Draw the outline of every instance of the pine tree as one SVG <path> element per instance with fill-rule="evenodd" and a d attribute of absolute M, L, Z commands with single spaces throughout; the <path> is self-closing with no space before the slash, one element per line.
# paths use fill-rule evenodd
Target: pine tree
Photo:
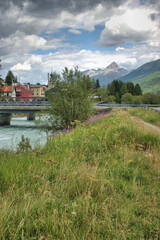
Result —
<path fill-rule="evenodd" d="M 17 81 L 17 77 L 15 77 L 13 73 L 11 72 L 13 71 L 8 71 L 7 75 L 5 79 L 5 83 L 8 85 L 12 85 L 12 83 L 16 83 Z"/>
<path fill-rule="evenodd" d="M 109 83 L 107 88 L 109 92 L 109 95 L 115 95 L 116 91 L 115 86 L 115 82 L 113 81 L 110 85 Z"/>
<path fill-rule="evenodd" d="M 120 91 L 120 96 L 122 96 L 128 92 L 127 88 L 126 83 L 123 83 L 123 84 Z"/>
<path fill-rule="evenodd" d="M 128 92 L 128 93 L 132 93 L 130 94 L 134 95 L 135 88 L 133 83 L 131 82 L 127 82 L 126 84 Z"/>
<path fill-rule="evenodd" d="M 100 88 L 100 84 L 98 78 L 96 81 L 96 89 Z"/>
<path fill-rule="evenodd" d="M 115 100 L 117 104 L 121 103 L 121 100 L 117 91 L 115 95 Z"/>
<path fill-rule="evenodd" d="M 139 84 L 136 84 L 135 87 L 134 95 L 137 96 L 143 95 L 142 94 L 142 90 Z"/>

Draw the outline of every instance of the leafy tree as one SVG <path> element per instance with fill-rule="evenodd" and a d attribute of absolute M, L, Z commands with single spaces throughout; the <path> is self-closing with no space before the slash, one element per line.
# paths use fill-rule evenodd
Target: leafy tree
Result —
<path fill-rule="evenodd" d="M 142 100 L 144 104 L 160 104 L 160 95 L 152 93 L 147 93 L 143 95 Z"/>
<path fill-rule="evenodd" d="M 131 93 L 127 93 L 121 97 L 123 98 L 121 99 L 123 104 L 132 104 L 133 102 L 133 97 Z"/>
<path fill-rule="evenodd" d="M 62 73 L 63 79 L 59 75 L 55 81 L 54 86 L 47 94 L 48 97 L 51 102 L 51 106 L 48 111 L 50 120 L 49 124 L 51 129 L 55 131 L 61 129 L 65 128 L 70 125 L 76 120 L 83 121 L 87 119 L 90 115 L 93 109 L 93 82 L 89 76 L 82 75 L 82 74 L 77 67 L 73 70 L 68 70 L 68 68 L 65 68 Z M 43 125 L 43 121 L 41 124 Z"/>
<path fill-rule="evenodd" d="M 133 104 L 142 104 L 142 96 L 133 96 Z"/>
<path fill-rule="evenodd" d="M 11 72 L 13 71 L 8 71 L 7 75 L 5 79 L 5 83 L 8 85 L 12 85 L 12 83 L 17 83 L 17 77 L 15 77 L 13 73 Z"/>
<path fill-rule="evenodd" d="M 110 95 L 109 97 L 108 95 L 108 102 L 112 104 L 116 103 L 116 101 L 114 100 L 116 100 L 114 95 Z"/>
<path fill-rule="evenodd" d="M 98 100 L 101 101 L 107 100 L 108 96 L 108 90 L 103 86 L 102 88 L 98 88 L 96 94 L 98 96 Z"/>
<path fill-rule="evenodd" d="M 93 91 L 96 92 L 96 83 L 94 79 L 93 80 Z"/>
<path fill-rule="evenodd" d="M 135 85 L 134 95 L 138 96 L 142 95 L 142 91 L 140 85 L 138 84 Z"/>

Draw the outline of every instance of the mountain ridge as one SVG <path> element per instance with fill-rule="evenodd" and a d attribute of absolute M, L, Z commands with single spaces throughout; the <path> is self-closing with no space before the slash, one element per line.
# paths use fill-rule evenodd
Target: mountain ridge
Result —
<path fill-rule="evenodd" d="M 93 78 L 98 79 L 99 79 L 99 81 L 101 86 L 106 85 L 112 82 L 113 80 L 123 76 L 127 74 L 129 72 L 126 69 L 122 68 L 120 68 L 116 62 L 113 62 L 110 64 L 104 69 L 99 68 L 98 70 L 93 69 L 84 71 L 83 74 L 85 75 L 89 75 L 93 80 Z"/>
<path fill-rule="evenodd" d="M 136 69 L 132 71 L 124 76 L 120 77 L 121 78 L 117 79 L 125 82 L 128 81 L 132 81 L 132 79 L 139 78 L 145 75 L 158 71 L 160 71 L 160 59 L 154 61 L 148 62 L 142 65 Z"/>

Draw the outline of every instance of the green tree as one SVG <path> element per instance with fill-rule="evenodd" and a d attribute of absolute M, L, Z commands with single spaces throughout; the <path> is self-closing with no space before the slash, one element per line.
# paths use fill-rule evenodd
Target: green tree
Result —
<path fill-rule="evenodd" d="M 133 96 L 133 104 L 142 104 L 142 96 Z"/>
<path fill-rule="evenodd" d="M 111 103 L 112 104 L 116 103 L 116 100 L 114 95 L 110 95 L 109 97 L 108 95 L 108 103 Z"/>
<path fill-rule="evenodd" d="M 108 90 L 103 86 L 102 88 L 98 88 L 96 94 L 97 97 L 98 95 L 98 100 L 101 101 L 107 100 L 108 96 Z"/>
<path fill-rule="evenodd" d="M 114 81 L 110 84 L 108 84 L 107 88 L 109 92 L 109 95 L 115 95 L 116 91 L 115 85 Z"/>
<path fill-rule="evenodd" d="M 100 84 L 98 78 L 96 81 L 96 89 L 100 88 Z"/>
<path fill-rule="evenodd" d="M 11 72 L 13 71 L 8 71 L 7 75 L 5 79 L 5 83 L 8 85 L 12 85 L 12 83 L 17 83 L 17 77 L 15 77 L 13 73 Z"/>
<path fill-rule="evenodd" d="M 160 104 L 160 95 L 152 93 L 148 93 L 144 94 L 142 98 L 142 102 L 145 104 Z"/>
<path fill-rule="evenodd" d="M 133 102 L 133 97 L 131 93 L 125 93 L 127 94 L 123 95 L 121 100 L 122 102 L 122 104 L 132 104 Z"/>
<path fill-rule="evenodd" d="M 136 84 L 135 86 L 134 95 L 138 96 L 142 95 L 142 90 L 139 84 Z"/>
<path fill-rule="evenodd" d="M 123 83 L 123 84 L 120 91 L 120 96 L 121 96 L 127 93 L 128 92 L 127 88 L 126 83 Z"/>
<path fill-rule="evenodd" d="M 134 95 L 135 88 L 133 83 L 131 82 L 127 82 L 126 84 L 128 92 L 128 93 L 132 93 L 130 94 Z"/>
<path fill-rule="evenodd" d="M 68 70 L 68 68 L 65 68 L 62 73 L 63 79 L 60 76 L 56 79 L 54 87 L 48 92 L 47 97 L 51 102 L 51 106 L 48 110 L 49 116 L 49 124 L 51 129 L 55 131 L 61 129 L 65 128 L 70 125 L 76 120 L 82 121 L 87 120 L 93 110 L 93 82 L 89 76 L 82 75 L 82 73 L 78 70 L 78 66 L 73 70 Z M 43 125 L 43 122 L 40 124 Z"/>
<path fill-rule="evenodd" d="M 117 91 L 115 95 L 115 100 L 117 104 L 121 103 L 121 100 Z"/>

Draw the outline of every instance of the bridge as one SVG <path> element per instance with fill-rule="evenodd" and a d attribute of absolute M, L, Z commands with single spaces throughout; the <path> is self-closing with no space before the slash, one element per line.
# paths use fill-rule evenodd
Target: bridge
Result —
<path fill-rule="evenodd" d="M 12 117 L 12 114 L 17 113 L 24 113 L 28 114 L 27 117 L 28 120 L 34 120 L 35 118 L 35 112 L 43 111 L 47 110 L 47 106 L 49 106 L 52 104 L 45 98 L 34 98 L 36 97 L 28 98 L 16 98 L 2 97 L 4 98 L 0 99 L 0 126 L 9 125 Z"/>
<path fill-rule="evenodd" d="M 9 125 L 12 117 L 12 114 L 17 113 L 24 113 L 28 114 L 27 117 L 28 120 L 34 120 L 35 118 L 35 112 L 38 112 L 42 110 L 44 111 L 48 109 L 46 108 L 52 104 L 45 98 L 36 97 L 26 98 L 16 98 L 2 97 L 0 100 L 0 126 Z M 127 109 L 129 107 L 133 107 L 150 108 L 160 113 L 160 104 L 109 104 L 105 102 L 101 102 L 94 105 L 97 110 L 102 111 L 108 111 L 108 110 L 116 107 L 119 108 L 123 108 Z"/>

